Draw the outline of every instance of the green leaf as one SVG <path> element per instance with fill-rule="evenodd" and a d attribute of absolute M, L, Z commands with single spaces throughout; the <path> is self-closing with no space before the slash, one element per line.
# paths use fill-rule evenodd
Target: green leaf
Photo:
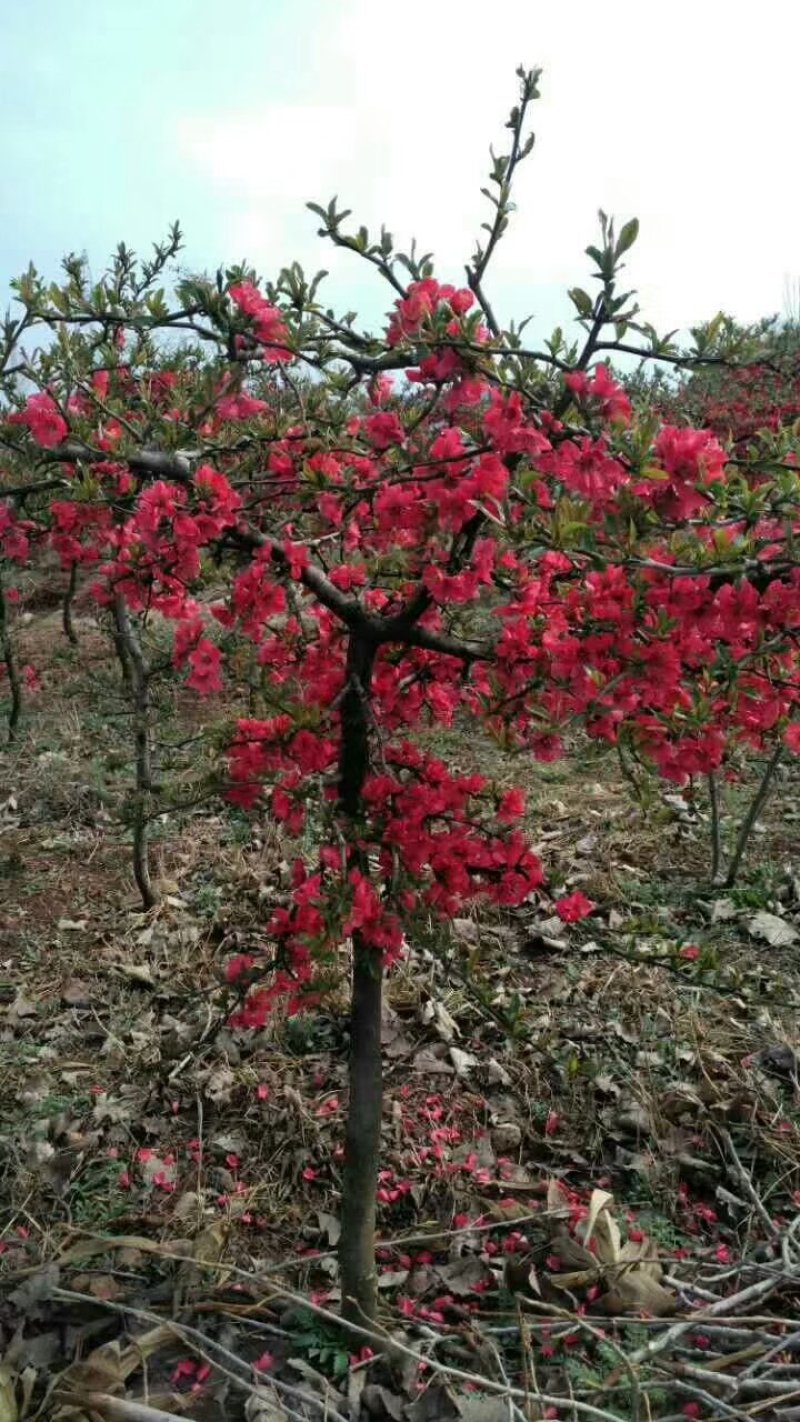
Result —
<path fill-rule="evenodd" d="M 639 222 L 638 218 L 634 217 L 624 224 L 621 230 L 615 249 L 615 259 L 617 259 L 633 246 L 638 236 L 639 230 Z"/>
<path fill-rule="evenodd" d="M 591 316 L 593 304 L 591 297 L 582 288 L 574 287 L 568 291 L 568 296 L 573 303 L 581 317 L 587 318 Z"/>

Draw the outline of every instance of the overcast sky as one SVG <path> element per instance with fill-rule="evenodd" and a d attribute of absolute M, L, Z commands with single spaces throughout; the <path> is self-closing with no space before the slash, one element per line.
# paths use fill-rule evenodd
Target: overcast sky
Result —
<path fill-rule="evenodd" d="M 480 220 L 490 141 L 502 145 L 504 117 L 515 97 L 517 64 L 543 65 L 542 98 L 533 108 L 537 147 L 519 175 L 516 222 L 500 248 L 490 288 L 502 318 L 535 313 L 540 336 L 568 311 L 561 293 L 570 283 L 588 284 L 583 248 L 595 238 L 597 209 L 641 219 L 641 235 L 628 267 L 646 313 L 659 327 L 684 327 L 723 308 L 746 320 L 782 309 L 786 282 L 800 279 L 800 116 L 797 85 L 800 9 L 797 0 L 763 0 L 747 7 L 724 0 L 569 0 L 495 0 L 479 5 L 465 0 L 245 0 L 0 0 L 0 96 L 3 178 L 0 200 L 0 276 L 4 285 L 32 259 L 50 276 L 66 249 L 86 250 L 96 269 L 120 238 L 142 248 L 179 216 L 187 234 L 186 265 L 211 267 L 245 257 L 268 275 L 294 257 L 310 269 L 329 266 L 328 302 L 359 309 L 373 322 L 388 306 L 389 292 L 356 258 L 327 250 L 304 203 L 338 194 L 361 222 L 379 224 L 436 252 L 439 277 L 460 281 Z"/>

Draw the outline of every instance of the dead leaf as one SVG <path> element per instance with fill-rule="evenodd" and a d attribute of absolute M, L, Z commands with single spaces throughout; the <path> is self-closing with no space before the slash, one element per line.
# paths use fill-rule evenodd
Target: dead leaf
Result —
<path fill-rule="evenodd" d="M 610 1095 L 615 1097 L 619 1097 L 621 1089 L 611 1076 L 607 1073 L 601 1073 L 594 1077 L 593 1084 L 596 1090 L 606 1095 Z"/>
<path fill-rule="evenodd" d="M 18 1422 L 19 1413 L 16 1400 L 15 1377 L 10 1368 L 0 1364 L 0 1422 Z"/>
<path fill-rule="evenodd" d="M 563 940 L 567 932 L 567 924 L 555 914 L 536 922 L 535 927 L 536 934 L 547 941 L 548 939 L 557 940 L 556 946 L 564 946 L 559 940 Z"/>
<path fill-rule="evenodd" d="M 448 1292 L 457 1297 L 465 1297 L 474 1293 L 474 1286 L 490 1277 L 490 1271 L 477 1255 L 466 1255 L 454 1262 L 436 1268 L 436 1273 Z"/>
<path fill-rule="evenodd" d="M 422 1006 L 420 1016 L 422 1023 L 427 1026 L 433 1025 L 437 1033 L 445 1042 L 450 1043 L 460 1034 L 458 1025 L 441 1002 L 429 999 Z"/>
<path fill-rule="evenodd" d="M 760 911 L 747 921 L 747 929 L 751 936 L 766 942 L 769 946 L 778 947 L 788 946 L 796 942 L 798 938 L 798 931 L 784 919 L 767 911 Z"/>
<path fill-rule="evenodd" d="M 196 1261 L 201 1264 L 212 1264 L 218 1262 L 222 1255 L 230 1232 L 230 1223 L 226 1220 L 217 1220 L 205 1227 L 194 1241 L 193 1256 Z"/>
<path fill-rule="evenodd" d="M 677 1299 L 653 1277 L 642 1269 L 630 1268 L 617 1271 L 607 1292 L 600 1302 L 603 1311 L 612 1314 L 647 1314 L 653 1317 L 665 1317 L 674 1314 L 677 1309 Z"/>
<path fill-rule="evenodd" d="M 566 1268 L 567 1272 L 560 1271 L 554 1275 L 552 1282 L 556 1287 L 568 1289 L 587 1286 L 596 1280 L 600 1271 L 598 1261 L 592 1253 L 570 1235 L 563 1224 L 558 1226 L 551 1240 L 551 1252 Z"/>
<path fill-rule="evenodd" d="M 77 1291 L 90 1294 L 99 1300 L 115 1301 L 124 1291 L 112 1275 L 105 1274 L 97 1274 L 85 1275 L 77 1274 L 71 1282 L 71 1286 Z"/>
<path fill-rule="evenodd" d="M 563 1221 L 553 1221 L 551 1251 L 567 1268 L 568 1272 L 555 1272 L 548 1276 L 548 1282 L 553 1288 L 573 1292 L 599 1283 L 605 1289 L 598 1304 L 605 1312 L 660 1317 L 674 1313 L 678 1305 L 675 1296 L 661 1284 L 662 1269 L 653 1240 L 628 1241 L 623 1245 L 619 1226 L 612 1212 L 613 1196 L 608 1192 L 596 1189 L 591 1195 L 587 1220 L 578 1229 L 581 1236 L 578 1240 L 570 1235 Z M 561 1192 L 556 1182 L 551 1182 L 548 1202 L 557 1200 Z M 584 1246 L 594 1239 L 594 1254 Z"/>
<path fill-rule="evenodd" d="M 340 1394 L 331 1385 L 326 1377 L 309 1363 L 306 1359 L 293 1357 L 286 1360 L 288 1365 L 309 1383 L 321 1396 L 327 1410 L 327 1406 L 334 1407 L 341 1401 Z"/>
<path fill-rule="evenodd" d="M 235 1081 L 234 1075 L 230 1067 L 226 1064 L 222 1064 L 211 1070 L 206 1080 L 204 1090 L 206 1097 L 216 1104 L 227 1104 L 230 1100 Z"/>
<path fill-rule="evenodd" d="M 377 1284 L 378 1290 L 397 1288 L 402 1287 L 406 1282 L 409 1276 L 409 1270 L 404 1269 L 400 1270 L 386 1270 L 378 1275 Z"/>
<path fill-rule="evenodd" d="M 713 923 L 726 921 L 736 917 L 738 910 L 735 904 L 731 899 L 726 898 L 722 898 L 713 901 L 710 906 L 711 914 L 711 922 Z"/>
<path fill-rule="evenodd" d="M 681 795 L 677 793 L 667 793 L 662 796 L 665 803 L 669 805 L 677 811 L 679 815 L 692 815 L 691 807 L 685 798 Z"/>
<path fill-rule="evenodd" d="M 76 978 L 68 980 L 62 988 L 61 995 L 62 1002 L 69 1006 L 86 1006 L 92 1001 L 95 991 L 90 983 Z"/>
<path fill-rule="evenodd" d="M 454 1399 L 461 1422 L 509 1422 L 509 1401 L 501 1395 L 489 1395 L 477 1393 L 454 1394 Z"/>
<path fill-rule="evenodd" d="M 133 1104 L 123 1102 L 117 1098 L 108 1096 L 104 1093 L 97 1098 L 92 1111 L 92 1120 L 99 1124 L 107 1121 L 113 1124 L 128 1123 L 133 1117 Z"/>
<path fill-rule="evenodd" d="M 546 1205 L 548 1212 L 561 1211 L 565 1209 L 569 1209 L 569 1199 L 567 1191 L 560 1181 L 554 1178 L 549 1179 L 547 1189 Z"/>
<path fill-rule="evenodd" d="M 500 1085 L 507 1087 L 511 1085 L 511 1078 L 508 1072 L 495 1058 L 491 1058 L 488 1064 L 488 1079 L 490 1084 L 495 1085 Z"/>
<path fill-rule="evenodd" d="M 603 1196 L 598 1208 L 595 1212 L 594 1223 L 594 1234 L 597 1258 L 604 1266 L 614 1266 L 619 1262 L 622 1250 L 621 1235 L 619 1227 L 608 1206 L 613 1203 L 613 1196 L 603 1191 L 593 1191 L 593 1196 Z"/>
<path fill-rule="evenodd" d="M 453 1394 L 446 1385 L 433 1381 L 406 1409 L 407 1422 L 453 1422 L 459 1415 Z"/>
<path fill-rule="evenodd" d="M 477 1065 L 477 1057 L 456 1047 L 450 1047 L 449 1051 L 449 1055 L 455 1069 L 457 1076 L 461 1077 L 466 1076 L 471 1068 Z"/>
<path fill-rule="evenodd" d="M 520 1126 L 512 1122 L 499 1123 L 493 1128 L 491 1137 L 494 1148 L 501 1153 L 516 1149 L 521 1145 L 522 1133 Z"/>
<path fill-rule="evenodd" d="M 587 1247 L 594 1232 L 601 1212 L 607 1209 L 609 1205 L 613 1203 L 613 1195 L 609 1192 L 599 1189 L 594 1189 L 591 1194 L 588 1214 L 583 1241 Z"/>
<path fill-rule="evenodd" d="M 145 1333 L 138 1335 L 124 1348 L 118 1339 L 94 1349 L 87 1357 L 72 1364 L 58 1379 L 57 1394 L 79 1392 L 116 1394 L 124 1390 L 128 1378 L 154 1353 L 167 1346 L 174 1345 L 175 1337 L 173 1329 L 168 1325 L 159 1325 Z"/>
<path fill-rule="evenodd" d="M 269 1388 L 260 1383 L 248 1397 L 244 1405 L 244 1414 L 247 1422 L 288 1422 L 288 1417 L 281 1404 L 278 1395 L 273 1388 Z"/>
<path fill-rule="evenodd" d="M 453 1067 L 447 1062 L 437 1057 L 431 1049 L 425 1048 L 414 1055 L 412 1069 L 416 1074 L 430 1074 L 453 1075 Z"/>
<path fill-rule="evenodd" d="M 51 1372 L 54 1361 L 63 1354 L 64 1340 L 62 1333 L 55 1331 L 30 1333 L 26 1336 L 24 1324 L 20 1324 L 5 1352 L 2 1363 L 13 1371 L 19 1371 L 21 1378 L 24 1374 L 23 1364 L 37 1372 Z"/>
<path fill-rule="evenodd" d="M 8 1295 L 8 1303 L 23 1317 L 34 1319 L 43 1316 L 43 1305 L 51 1299 L 53 1288 L 58 1285 L 60 1276 L 58 1265 L 52 1261 L 30 1276 Z"/>
<path fill-rule="evenodd" d="M 326 1236 L 327 1242 L 331 1248 L 335 1248 L 339 1241 L 341 1233 L 341 1225 L 339 1219 L 335 1216 L 329 1213 L 322 1211 L 317 1211 L 317 1218 L 321 1232 Z"/>
<path fill-rule="evenodd" d="M 36 1016 L 38 1012 L 38 1006 L 29 999 L 25 997 L 24 993 L 20 991 L 8 1008 L 7 1015 L 9 1022 L 13 1022 L 28 1017 Z"/>
<path fill-rule="evenodd" d="M 392 1422 L 402 1422 L 405 1404 L 402 1398 L 392 1393 L 386 1388 L 380 1385 L 367 1383 L 364 1388 L 361 1399 L 364 1408 L 371 1417 L 392 1419 Z"/>
<path fill-rule="evenodd" d="M 654 1129 L 649 1114 L 639 1101 L 632 1097 L 620 1101 L 613 1115 L 613 1126 L 617 1129 L 637 1137 L 644 1135 L 654 1135 Z"/>
<path fill-rule="evenodd" d="M 427 1265 L 417 1265 L 409 1274 L 404 1292 L 412 1297 L 423 1297 L 432 1288 L 434 1281 L 433 1269 Z"/>
<path fill-rule="evenodd" d="M 154 981 L 152 970 L 147 964 L 129 963 L 124 962 L 116 965 L 119 972 L 131 982 L 145 986 L 154 986 Z"/>

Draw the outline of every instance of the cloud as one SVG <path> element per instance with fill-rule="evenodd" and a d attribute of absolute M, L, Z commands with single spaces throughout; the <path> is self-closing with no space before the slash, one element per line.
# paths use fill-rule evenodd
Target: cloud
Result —
<path fill-rule="evenodd" d="M 642 219 L 641 241 L 631 258 L 631 276 L 656 324 L 683 327 L 724 307 L 749 320 L 781 307 L 786 279 L 799 273 L 800 190 L 795 182 L 795 57 L 800 36 L 800 12 L 775 0 L 763 0 L 750 24 L 736 19 L 727 2 L 675 0 L 666 8 L 624 0 L 603 8 L 580 0 L 557 8 L 538 0 L 497 0 L 489 7 L 466 0 L 406 0 L 401 11 L 366 0 L 344 0 L 318 10 L 319 24 L 309 33 L 307 64 L 299 64 L 289 101 L 264 101 L 181 119 L 174 136 L 181 157 L 209 186 L 225 253 L 247 256 L 267 271 L 295 257 L 311 268 L 332 264 L 303 205 L 338 193 L 359 221 L 376 228 L 382 220 L 404 242 L 414 233 L 425 250 L 434 248 L 442 276 L 459 279 L 486 211 L 478 189 L 486 180 L 489 141 L 503 145 L 502 121 L 514 97 L 514 69 L 521 60 L 544 65 L 543 98 L 532 110 L 538 145 L 520 175 L 514 226 L 499 250 L 496 279 L 505 315 L 556 303 L 556 293 L 588 276 L 583 247 L 596 236 L 596 208 Z M 373 303 L 371 277 L 345 258 L 332 263 L 346 301 Z"/>

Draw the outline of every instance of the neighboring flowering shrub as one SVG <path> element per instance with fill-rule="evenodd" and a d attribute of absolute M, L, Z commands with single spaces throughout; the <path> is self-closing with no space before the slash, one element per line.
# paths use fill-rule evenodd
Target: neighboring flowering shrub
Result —
<path fill-rule="evenodd" d="M 800 418 L 800 330 L 796 323 L 786 322 L 781 326 L 773 319 L 763 322 L 753 333 L 739 327 L 728 317 L 719 316 L 705 328 L 704 344 L 709 346 L 708 363 L 693 370 L 670 389 L 659 391 L 657 403 L 663 415 L 672 421 L 708 428 L 737 456 L 745 454 L 768 433 L 774 437 L 792 429 Z M 721 341 L 738 352 L 741 360 L 733 366 L 721 359 L 715 364 L 715 352 Z"/>

